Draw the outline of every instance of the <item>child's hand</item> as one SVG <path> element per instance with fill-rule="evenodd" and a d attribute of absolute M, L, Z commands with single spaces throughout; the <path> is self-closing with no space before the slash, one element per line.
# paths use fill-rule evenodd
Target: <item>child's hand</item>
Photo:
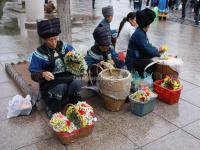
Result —
<path fill-rule="evenodd" d="M 113 65 L 114 65 L 114 61 L 112 60 L 108 60 L 107 62 Z"/>

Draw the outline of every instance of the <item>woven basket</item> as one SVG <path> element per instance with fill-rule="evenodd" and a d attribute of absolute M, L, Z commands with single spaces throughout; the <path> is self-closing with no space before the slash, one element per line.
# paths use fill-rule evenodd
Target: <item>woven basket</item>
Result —
<path fill-rule="evenodd" d="M 102 94 L 101 95 L 103 99 L 105 104 L 105 108 L 110 111 L 116 111 L 114 112 L 119 111 L 122 109 L 124 102 L 125 104 L 125 98 L 124 100 L 120 99 L 115 99 Z"/>
<path fill-rule="evenodd" d="M 54 131 L 55 134 L 63 145 L 69 144 L 77 140 L 77 139 L 85 137 L 91 134 L 93 130 L 94 126 L 94 124 L 90 125 L 86 127 L 76 130 L 71 133 L 60 132 L 56 132 Z"/>
<path fill-rule="evenodd" d="M 178 72 L 177 72 L 167 65 L 162 64 L 158 63 L 155 65 L 155 67 L 154 76 L 155 80 L 159 80 L 165 78 L 166 75 L 169 75 L 177 78 L 179 76 Z"/>

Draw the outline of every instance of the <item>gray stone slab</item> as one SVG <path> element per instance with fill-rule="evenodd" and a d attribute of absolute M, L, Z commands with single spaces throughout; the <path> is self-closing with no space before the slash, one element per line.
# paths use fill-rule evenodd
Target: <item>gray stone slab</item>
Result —
<path fill-rule="evenodd" d="M 0 149 L 4 150 L 5 149 L 15 149 L 20 148 L 24 146 L 30 145 L 33 143 L 38 142 L 42 140 L 47 139 L 54 136 L 51 130 L 45 122 L 37 112 L 30 115 L 31 116 L 26 116 L 14 118 L 7 120 L 1 121 L 0 124 L 0 131 L 1 135 L 0 142 Z"/>
<path fill-rule="evenodd" d="M 143 150 L 198 150 L 200 147 L 200 141 L 195 138 L 192 136 L 181 130 L 179 130 L 177 131 L 172 133 L 150 144 L 144 147 Z"/>
<path fill-rule="evenodd" d="M 67 147 L 68 150 L 80 150 L 78 149 L 85 150 L 120 150 L 124 149 L 128 150 L 132 150 L 138 147 L 126 137 L 119 132 L 116 127 L 120 125 L 116 125 L 114 126 L 110 124 L 102 118 L 101 117 L 97 115 L 97 118 L 98 120 L 95 125 L 93 132 L 90 136 L 83 138 L 73 143 L 68 146 Z"/>
<path fill-rule="evenodd" d="M 21 150 L 66 150 L 66 148 L 54 137 L 46 140 L 44 140 L 42 141 L 32 145 L 23 147 L 23 148 L 18 149 Z"/>
<path fill-rule="evenodd" d="M 182 129 L 184 130 L 191 134 L 200 139 L 200 120 L 195 122 L 191 124 L 190 124 L 187 126 Z"/>
<path fill-rule="evenodd" d="M 13 99 L 11 98 L 13 97 L 7 97 L 9 98 L 1 99 L 0 100 L 0 107 L 1 105 L 0 114 L 0 121 L 6 120 L 7 118 L 8 109 L 7 109 L 9 104 L 9 100 Z"/>
<path fill-rule="evenodd" d="M 188 101 L 188 102 L 193 104 L 199 107 L 200 107 L 200 88 L 196 88 L 194 89 L 189 91 L 182 94 L 181 97 L 183 99 L 186 101 Z"/>
<path fill-rule="evenodd" d="M 10 80 L 10 79 L 8 75 L 5 71 L 1 71 L 0 69 L 0 83 L 5 82 L 11 81 Z"/>
<path fill-rule="evenodd" d="M 128 113 L 116 114 L 108 113 L 104 115 L 105 120 L 109 121 L 116 129 L 117 130 L 121 131 L 124 134 L 132 141 L 138 145 L 141 146 L 153 141 L 163 136 L 164 135 L 168 134 L 168 133 L 177 129 L 178 128 L 165 120 L 153 113 L 151 113 L 143 117 L 139 117 L 135 115 L 130 112 L 126 112 Z"/>
<path fill-rule="evenodd" d="M 190 82 L 196 85 L 200 86 L 200 80 L 199 76 L 200 72 L 196 71 L 186 71 L 188 70 L 185 71 L 180 74 L 180 78 Z"/>
<path fill-rule="evenodd" d="M 18 88 L 17 88 L 13 82 L 4 82 L 6 83 L 1 83 L 0 86 L 0 90 L 1 88 L 0 93 L 0 99 L 3 98 L 4 98 L 16 95 L 16 94 L 20 94 L 20 92 Z"/>
<path fill-rule="evenodd" d="M 184 101 L 179 101 L 179 103 L 178 104 L 170 105 L 166 104 L 162 102 L 158 101 L 156 106 L 154 110 L 155 113 L 161 116 L 170 122 L 174 124 L 179 127 L 182 127 L 198 119 L 200 119 L 200 109 L 198 107 L 194 106 L 191 104 Z"/>
<path fill-rule="evenodd" d="M 186 81 L 182 80 L 180 80 L 181 84 L 183 85 L 183 89 L 181 94 L 189 91 L 193 89 L 198 88 L 198 86 Z"/>

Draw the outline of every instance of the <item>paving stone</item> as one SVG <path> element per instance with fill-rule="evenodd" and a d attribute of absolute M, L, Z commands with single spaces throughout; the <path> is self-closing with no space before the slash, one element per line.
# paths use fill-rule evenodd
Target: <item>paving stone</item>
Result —
<path fill-rule="evenodd" d="M 192 83 L 196 85 L 200 86 L 200 80 L 199 76 L 200 72 L 194 71 L 186 71 L 182 72 L 182 74 L 180 76 L 180 78 Z"/>
<path fill-rule="evenodd" d="M 1 83 L 0 86 L 0 90 L 1 88 L 0 93 L 0 99 L 3 98 L 4 98 L 16 95 L 17 94 L 21 94 L 20 90 L 17 88 L 13 82 L 7 82 L 5 83 Z"/>
<path fill-rule="evenodd" d="M 0 100 L 0 107 L 1 105 L 0 114 L 0 121 L 6 120 L 7 118 L 8 109 L 7 109 L 9 104 L 9 100 L 13 99 L 11 98 L 13 97 L 7 97 L 9 98 L 1 99 Z"/>
<path fill-rule="evenodd" d="M 177 127 L 176 127 L 160 117 L 153 113 L 151 113 L 143 117 L 139 117 L 129 112 L 121 114 L 116 114 L 114 115 L 110 113 L 106 113 L 108 114 L 104 116 L 105 120 L 109 121 L 116 129 L 121 131 L 124 134 L 131 140 L 138 145 L 141 146 L 153 141 L 153 140 L 157 139 L 162 136 L 168 134 L 168 133 L 177 129 Z"/>
<path fill-rule="evenodd" d="M 5 71 L 0 71 L 0 84 L 2 82 L 6 82 L 10 81 L 10 79 L 8 75 Z"/>
<path fill-rule="evenodd" d="M 189 91 L 193 89 L 197 88 L 199 87 L 189 82 L 182 80 L 180 80 L 181 84 L 183 85 L 183 89 L 181 94 Z"/>
<path fill-rule="evenodd" d="M 180 150 L 178 149 L 185 150 L 198 150 L 200 146 L 200 141 L 195 138 L 192 136 L 181 130 L 176 131 L 150 144 L 144 147 L 143 150 Z"/>
<path fill-rule="evenodd" d="M 193 89 L 189 91 L 182 94 L 181 98 L 185 100 L 185 101 L 189 101 L 188 102 L 193 104 L 199 107 L 200 107 L 200 103 L 199 99 L 200 95 L 200 88 L 197 88 Z"/>
<path fill-rule="evenodd" d="M 98 121 L 96 123 L 93 132 L 90 136 L 83 138 L 67 146 L 68 150 L 79 150 L 81 147 L 81 150 L 120 150 L 124 149 L 128 150 L 132 150 L 138 147 L 133 143 L 126 137 L 119 132 L 119 130 L 116 130 L 116 126 L 114 127 L 107 122 L 102 118 L 99 116 L 97 116 Z"/>
<path fill-rule="evenodd" d="M 44 140 L 42 141 L 32 145 L 21 148 L 18 150 L 66 150 L 66 148 L 59 142 L 57 138 L 54 137 L 46 140 Z"/>
<path fill-rule="evenodd" d="M 200 119 L 200 109 L 197 107 L 184 101 L 179 101 L 179 103 L 178 104 L 170 105 L 166 104 L 162 102 L 158 101 L 156 106 L 155 107 L 154 112 L 159 115 L 161 116 L 170 122 L 174 124 L 179 127 L 182 127 L 198 119 Z"/>
<path fill-rule="evenodd" d="M 197 121 L 188 125 L 189 126 L 184 127 L 183 130 L 184 130 L 191 134 L 200 139 L 200 129 L 199 131 L 200 127 L 200 120 L 198 121 Z"/>
<path fill-rule="evenodd" d="M 0 142 L 0 149 L 4 150 L 7 149 L 15 149 L 20 148 L 27 145 L 31 145 L 33 143 L 38 142 L 42 140 L 47 139 L 53 136 L 53 134 L 51 130 L 41 117 L 37 112 L 36 112 L 28 116 L 23 116 L 6 120 L 0 122 L 0 131 L 1 135 Z"/>

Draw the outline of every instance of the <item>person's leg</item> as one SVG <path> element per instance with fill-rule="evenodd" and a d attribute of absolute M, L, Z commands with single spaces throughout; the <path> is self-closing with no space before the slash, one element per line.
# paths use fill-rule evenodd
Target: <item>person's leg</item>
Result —
<path fill-rule="evenodd" d="M 150 6 L 149 5 L 150 0 L 147 0 L 146 2 L 146 6 Z"/>
<path fill-rule="evenodd" d="M 80 91 L 81 93 L 81 81 L 79 80 L 73 80 L 68 86 L 68 92 L 67 93 L 70 103 L 75 104 L 79 101 L 83 100 L 81 98 Z"/>
<path fill-rule="evenodd" d="M 92 0 L 92 8 L 95 9 L 95 0 Z"/>
<path fill-rule="evenodd" d="M 195 19 L 195 24 L 198 25 L 199 23 L 199 6 L 197 2 L 194 7 Z"/>
<path fill-rule="evenodd" d="M 183 19 L 184 21 L 185 17 L 185 12 L 187 0 L 182 0 L 182 15 L 181 19 Z"/>
<path fill-rule="evenodd" d="M 142 0 L 139 0 L 139 10 L 143 9 L 142 8 Z"/>

